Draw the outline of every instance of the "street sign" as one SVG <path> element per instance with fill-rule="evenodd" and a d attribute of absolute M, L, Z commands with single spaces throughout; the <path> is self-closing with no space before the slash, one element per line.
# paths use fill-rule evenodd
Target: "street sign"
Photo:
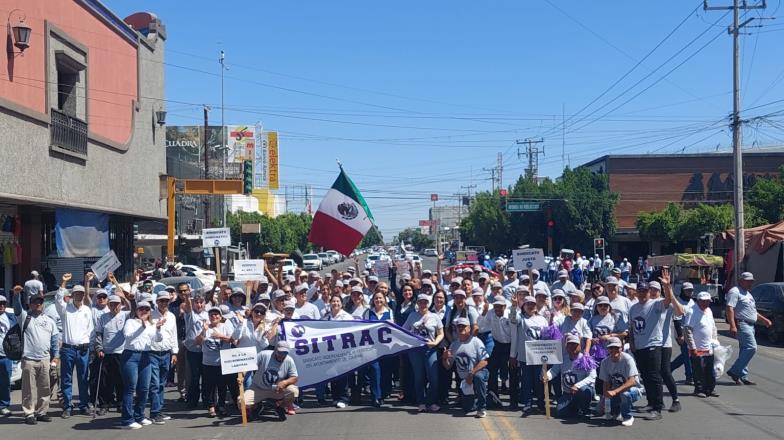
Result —
<path fill-rule="evenodd" d="M 234 260 L 234 279 L 237 281 L 252 281 L 259 280 L 264 274 L 264 267 L 265 261 L 262 259 L 255 259 L 251 260 Z"/>
<path fill-rule="evenodd" d="M 202 235 L 203 247 L 207 248 L 210 247 L 227 247 L 231 245 L 231 237 L 229 228 L 208 228 L 202 230 Z"/>
<path fill-rule="evenodd" d="M 541 203 L 536 201 L 523 201 L 507 200 L 506 210 L 509 212 L 533 212 L 541 210 Z"/>
<path fill-rule="evenodd" d="M 562 363 L 562 344 L 560 340 L 532 340 L 528 341 L 525 341 L 525 347 L 526 365 L 539 365 L 546 364 L 553 365 Z"/>
<path fill-rule="evenodd" d="M 537 270 L 545 268 L 545 263 L 543 250 L 539 248 L 528 248 L 526 249 L 516 249 L 512 251 L 512 259 L 514 267 L 517 271 L 537 269 Z"/>
<path fill-rule="evenodd" d="M 438 194 L 433 193 L 432 195 L 431 193 L 431 201 L 434 202 L 438 201 Z"/>

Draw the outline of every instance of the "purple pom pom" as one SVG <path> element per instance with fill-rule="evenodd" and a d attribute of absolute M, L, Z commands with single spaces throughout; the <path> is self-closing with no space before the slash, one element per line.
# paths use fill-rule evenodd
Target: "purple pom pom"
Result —
<path fill-rule="evenodd" d="M 599 342 L 599 343 L 592 345 L 590 350 L 590 354 L 594 359 L 599 360 L 605 359 L 609 355 L 603 343 Z"/>
<path fill-rule="evenodd" d="M 597 361 L 590 355 L 584 355 L 579 358 L 574 364 L 575 368 L 584 371 L 589 371 L 598 367 Z"/>
<path fill-rule="evenodd" d="M 542 340 L 560 340 L 563 336 L 558 326 L 554 323 L 549 325 L 549 326 L 542 330 L 541 335 Z"/>

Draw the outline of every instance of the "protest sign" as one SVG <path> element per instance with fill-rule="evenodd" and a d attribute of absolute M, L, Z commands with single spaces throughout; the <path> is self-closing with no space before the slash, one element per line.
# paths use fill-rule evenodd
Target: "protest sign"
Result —
<path fill-rule="evenodd" d="M 220 350 L 221 371 L 223 375 L 243 372 L 254 371 L 258 369 L 257 362 L 257 352 L 255 347 L 245 347 L 243 348 L 237 348 Z"/>
<path fill-rule="evenodd" d="M 540 270 L 546 267 L 543 250 L 539 248 L 529 248 L 525 249 L 517 249 L 513 250 L 512 255 L 513 265 L 517 271 L 531 270 L 535 269 Z"/>
<path fill-rule="evenodd" d="M 259 280 L 264 274 L 264 267 L 265 261 L 262 259 L 255 259 L 251 260 L 234 260 L 234 280 L 239 281 L 252 281 Z"/>
<path fill-rule="evenodd" d="M 379 277 L 388 277 L 389 275 L 390 262 L 386 260 L 377 260 L 374 266 L 375 274 Z"/>
<path fill-rule="evenodd" d="M 202 230 L 202 235 L 203 247 L 207 248 L 214 247 L 227 247 L 231 245 L 231 237 L 229 228 L 207 228 Z"/>
<path fill-rule="evenodd" d="M 114 251 L 110 249 L 110 251 L 93 264 L 90 268 L 95 275 L 97 281 L 102 281 L 107 277 L 109 272 L 113 272 L 121 266 L 121 264 Z"/>
<path fill-rule="evenodd" d="M 303 388 L 327 381 L 351 371 L 356 370 L 380 358 L 423 346 L 426 342 L 422 338 L 407 332 L 397 325 L 384 321 L 289 320 L 281 322 L 282 335 L 292 348 L 289 354 L 295 362 L 299 377 L 297 386 Z"/>
<path fill-rule="evenodd" d="M 525 346 L 526 364 L 531 365 L 552 364 L 560 364 L 562 361 L 562 344 L 560 340 L 535 340 L 531 341 L 525 341 Z"/>

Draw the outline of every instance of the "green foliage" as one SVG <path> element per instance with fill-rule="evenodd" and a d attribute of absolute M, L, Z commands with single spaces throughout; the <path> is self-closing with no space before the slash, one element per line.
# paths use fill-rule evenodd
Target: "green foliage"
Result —
<path fill-rule="evenodd" d="M 663 211 L 641 213 L 637 222 L 637 227 L 642 239 L 650 241 L 658 241 L 679 242 L 697 239 L 707 233 L 717 233 L 732 228 L 734 224 L 734 209 L 732 205 L 726 204 L 719 205 L 699 204 L 693 208 L 684 208 L 680 204 L 670 203 Z M 747 227 L 755 227 L 767 222 L 759 216 L 755 207 L 746 206 L 745 223 Z"/>
<path fill-rule="evenodd" d="M 784 165 L 779 170 L 779 175 L 773 178 L 759 178 L 747 196 L 748 202 L 752 209 L 753 213 L 757 215 L 767 223 L 777 223 L 784 220 Z"/>
<path fill-rule="evenodd" d="M 400 232 L 393 241 L 393 244 L 398 244 L 402 241 L 406 244 L 410 244 L 417 250 L 434 247 L 434 240 L 427 235 L 423 234 L 419 229 L 413 228 L 407 228 Z"/>
<path fill-rule="evenodd" d="M 543 208 L 540 212 L 510 213 L 501 210 L 498 193 L 479 193 L 470 208 L 468 216 L 461 223 L 461 234 L 466 244 L 483 245 L 495 252 L 502 252 L 524 244 L 543 248 L 547 248 L 547 219 L 553 219 L 555 223 L 552 233 L 554 251 L 567 245 L 578 250 L 592 249 L 592 238 L 613 236 L 617 227 L 613 211 L 618 199 L 618 195 L 610 192 L 607 176 L 603 174 L 596 174 L 585 168 L 572 169 L 566 168 L 561 178 L 554 182 L 547 179 L 538 184 L 521 176 L 509 192 L 508 199 L 540 200 Z"/>
<path fill-rule="evenodd" d="M 227 215 L 227 222 L 231 230 L 232 240 L 235 244 L 240 241 L 249 243 L 252 257 L 256 257 L 266 252 L 278 252 L 291 253 L 297 250 L 304 252 L 310 251 L 313 247 L 307 240 L 307 236 L 310 230 L 312 219 L 309 215 L 289 213 L 273 218 L 254 212 L 240 212 Z M 257 234 L 240 234 L 242 224 L 252 224 L 257 223 L 261 225 L 261 232 Z"/>
<path fill-rule="evenodd" d="M 361 248 L 366 248 L 371 247 L 377 245 L 384 245 L 383 237 L 381 233 L 375 225 L 369 229 L 367 233 L 361 242 L 359 246 Z"/>

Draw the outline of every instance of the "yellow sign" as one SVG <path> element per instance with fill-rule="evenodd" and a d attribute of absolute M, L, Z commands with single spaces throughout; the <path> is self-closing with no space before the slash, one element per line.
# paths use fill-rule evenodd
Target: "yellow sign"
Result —
<path fill-rule="evenodd" d="M 278 132 L 268 132 L 268 145 L 269 149 L 268 154 L 268 161 L 269 167 L 268 171 L 269 185 L 268 185 L 270 189 L 279 189 L 279 162 L 278 139 Z"/>
<path fill-rule="evenodd" d="M 138 247 L 136 253 L 140 254 L 140 255 L 145 253 L 143 247 Z"/>

